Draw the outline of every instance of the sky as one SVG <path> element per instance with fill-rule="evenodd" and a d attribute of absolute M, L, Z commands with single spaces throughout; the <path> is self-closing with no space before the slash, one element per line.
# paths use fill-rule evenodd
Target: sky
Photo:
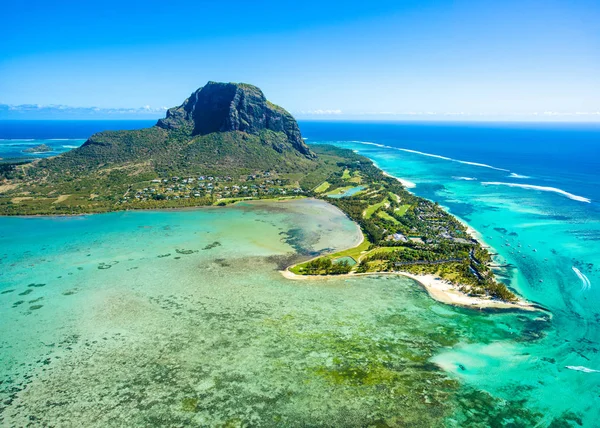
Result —
<path fill-rule="evenodd" d="M 42 112 L 66 119 L 89 115 L 130 118 L 163 116 L 165 108 L 179 105 L 193 91 L 210 80 L 244 82 L 259 86 L 268 98 L 301 118 L 348 119 L 433 119 L 468 120 L 472 118 L 570 120 L 600 121 L 600 0 L 443 1 L 301 1 L 154 1 L 104 0 L 100 2 L 62 0 L 7 1 L 0 19 L 0 118 L 34 118 Z"/>

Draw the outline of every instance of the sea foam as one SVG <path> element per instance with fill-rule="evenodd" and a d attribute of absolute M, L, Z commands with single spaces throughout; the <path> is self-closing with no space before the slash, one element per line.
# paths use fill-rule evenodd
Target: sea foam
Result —
<path fill-rule="evenodd" d="M 581 196 L 575 195 L 558 188 L 542 186 L 533 185 L 525 184 L 509 183 L 499 182 L 482 182 L 481 185 L 498 185 L 512 187 L 550 192 L 557 193 L 567 197 L 570 199 L 582 202 L 589 203 L 591 202 L 591 199 Z"/>
<path fill-rule="evenodd" d="M 598 370 L 592 369 L 582 366 L 566 366 L 567 369 L 584 372 L 585 373 L 600 373 L 600 371 Z"/>
<path fill-rule="evenodd" d="M 495 167 L 487 164 L 480 163 L 461 160 L 448 157 L 440 155 L 428 153 L 410 149 L 394 147 L 375 143 L 370 142 L 356 141 L 350 141 L 352 142 L 362 144 L 371 145 L 383 148 L 387 148 L 406 152 L 439 159 L 444 160 L 455 162 L 468 165 L 487 168 L 500 171 L 511 172 L 507 169 Z"/>
<path fill-rule="evenodd" d="M 525 179 L 530 178 L 532 177 L 524 175 L 518 174 L 513 172 L 508 176 L 511 178 Z"/>

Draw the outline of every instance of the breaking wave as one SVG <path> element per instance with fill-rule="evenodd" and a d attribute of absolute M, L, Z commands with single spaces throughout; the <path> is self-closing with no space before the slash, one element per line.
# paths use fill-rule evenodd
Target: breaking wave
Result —
<path fill-rule="evenodd" d="M 581 202 L 590 203 L 591 199 L 581 196 L 575 195 L 558 188 L 541 186 L 525 184 L 509 183 L 499 182 L 482 182 L 481 185 L 497 185 L 522 188 L 550 192 L 557 193 L 567 197 L 567 198 Z"/>
<path fill-rule="evenodd" d="M 351 142 L 368 145 L 371 145 L 383 148 L 387 148 L 406 152 L 439 159 L 455 162 L 468 165 L 487 168 L 500 171 L 511 172 L 507 169 L 495 167 L 487 164 L 460 160 L 440 155 L 428 153 L 410 149 L 394 147 L 375 143 L 371 142 L 355 141 L 351 141 Z"/>
<path fill-rule="evenodd" d="M 532 177 L 530 177 L 525 175 L 521 175 L 516 173 L 512 173 L 508 176 L 511 178 L 525 179 L 530 178 Z"/>
<path fill-rule="evenodd" d="M 598 370 L 592 369 L 582 366 L 566 366 L 567 369 L 584 372 L 585 373 L 600 373 L 600 371 Z"/>

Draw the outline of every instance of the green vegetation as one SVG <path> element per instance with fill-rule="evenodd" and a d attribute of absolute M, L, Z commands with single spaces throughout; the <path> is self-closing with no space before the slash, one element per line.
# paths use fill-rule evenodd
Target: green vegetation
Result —
<path fill-rule="evenodd" d="M 391 222 L 397 225 L 401 223 L 385 211 L 379 211 L 376 215 L 383 219 Z"/>
<path fill-rule="evenodd" d="M 326 155 L 332 160 L 336 158 L 338 168 L 325 179 L 330 186 L 328 193 L 316 195 L 337 206 L 359 225 L 366 239 L 362 244 L 354 248 L 322 257 L 292 267 L 291 271 L 296 274 L 319 275 L 353 272 L 387 272 L 400 271 L 418 274 L 428 273 L 436 275 L 462 287 L 463 292 L 473 295 L 484 295 L 503 300 L 513 300 L 517 297 L 503 284 L 496 282 L 489 266 L 492 257 L 480 244 L 466 233 L 466 228 L 455 218 L 446 212 L 436 203 L 417 197 L 406 190 L 396 179 L 386 176 L 368 159 L 347 150 L 323 146 L 312 146 L 319 156 Z M 349 180 L 359 175 L 366 190 L 352 196 L 333 199 L 326 195 L 339 194 L 352 187 Z M 331 260 L 348 255 L 359 263 L 355 266 L 350 266 L 341 271 L 329 268 L 335 265 Z"/>
<path fill-rule="evenodd" d="M 356 261 L 358 261 L 363 254 L 367 252 L 367 251 L 371 245 L 367 240 L 363 240 L 360 244 L 352 248 L 348 249 L 329 255 L 320 258 L 320 260 L 327 259 L 331 261 L 344 257 L 350 257 Z M 289 270 L 293 273 L 298 274 L 309 274 L 307 270 L 307 265 L 311 262 L 309 261 L 292 266 Z"/>
<path fill-rule="evenodd" d="M 41 144 L 34 147 L 26 148 L 28 149 L 23 150 L 23 153 L 34 153 L 51 152 L 52 148 L 45 144 Z"/>
<path fill-rule="evenodd" d="M 331 258 L 323 257 L 325 258 L 320 258 L 307 262 L 304 267 L 304 273 L 311 275 L 331 275 L 346 274 L 350 272 L 352 268 L 346 260 L 339 262 L 333 262 Z"/>
<path fill-rule="evenodd" d="M 409 210 L 411 206 L 409 205 L 402 205 L 394 209 L 394 211 L 395 215 L 399 216 L 403 216 Z"/>
<path fill-rule="evenodd" d="M 506 300 L 514 299 L 514 295 L 503 285 L 496 283 L 489 267 L 490 254 L 466 233 L 465 227 L 435 203 L 412 195 L 395 179 L 385 175 L 370 160 L 351 151 L 323 145 L 312 146 L 318 157 L 304 144 L 295 120 L 283 109 L 268 102 L 260 90 L 250 85 L 210 83 L 197 91 L 180 106 L 169 110 L 166 117 L 150 128 L 130 131 L 108 131 L 93 135 L 82 147 L 59 156 L 26 163 L 0 163 L 0 215 L 57 214 L 74 214 L 133 209 L 149 209 L 231 204 L 239 200 L 312 196 L 326 199 L 359 225 L 366 239 L 357 247 L 296 266 L 291 270 L 296 273 L 325 275 L 358 272 L 404 271 L 433 273 L 463 286 L 466 293 L 485 294 Z M 331 260 L 347 256 L 358 262 L 356 266 Z M 356 187 L 359 182 L 363 190 L 351 196 L 342 196 L 347 191 Z M 232 102 L 243 97 L 244 103 Z"/>
<path fill-rule="evenodd" d="M 348 179 L 348 181 L 353 183 L 360 184 L 362 183 L 362 178 L 359 172 L 357 171 L 355 171 L 352 177 Z"/>
<path fill-rule="evenodd" d="M 326 196 L 333 196 L 342 194 L 347 191 L 351 189 L 356 186 L 347 186 L 343 187 L 340 187 L 330 191 L 326 193 Z"/>
<path fill-rule="evenodd" d="M 322 183 L 313 191 L 316 193 L 322 193 L 326 191 L 330 186 L 330 184 L 326 181 Z"/>
<path fill-rule="evenodd" d="M 172 208 L 228 203 L 231 198 L 272 198 L 304 194 L 329 175 L 333 166 L 318 161 L 302 140 L 298 127 L 292 116 L 283 109 L 267 101 L 259 89 L 250 85 L 208 83 L 180 106 L 169 110 L 166 117 L 150 128 L 128 131 L 106 131 L 91 136 L 83 146 L 59 156 L 26 163 L 0 163 L 0 215 L 73 214 L 132 209 Z M 236 97 L 245 99 L 243 104 L 231 103 Z"/>
<path fill-rule="evenodd" d="M 373 205 L 370 205 L 365 211 L 364 216 L 366 219 L 370 219 L 375 212 L 385 205 L 388 204 L 388 200 L 384 198 L 384 200 L 380 202 Z"/>

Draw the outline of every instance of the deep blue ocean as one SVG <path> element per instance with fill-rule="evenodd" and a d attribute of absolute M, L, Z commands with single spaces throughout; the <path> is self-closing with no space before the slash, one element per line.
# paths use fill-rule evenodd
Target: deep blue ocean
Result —
<path fill-rule="evenodd" d="M 59 121 L 44 120 L 40 121 L 18 120 L 0 120 L 0 159 L 21 158 L 39 158 L 53 156 L 63 153 L 84 143 L 86 139 L 94 133 L 109 130 L 137 129 L 152 126 L 157 121 L 140 120 L 89 121 L 85 120 Z M 49 152 L 31 153 L 23 151 L 44 144 L 53 150 Z"/>
<path fill-rule="evenodd" d="M 496 168 L 506 169 L 517 174 L 531 177 L 528 183 L 543 185 L 553 184 L 575 194 L 582 194 L 600 203 L 600 123 L 590 124 L 556 123 L 464 123 L 400 122 L 301 122 L 301 130 L 308 143 L 320 141 L 351 141 L 370 142 L 418 151 L 459 160 L 487 164 Z"/>
<path fill-rule="evenodd" d="M 319 122 L 299 122 L 302 133 L 309 144 L 327 143 L 351 149 L 371 159 L 386 172 L 404 181 L 414 194 L 436 201 L 476 230 L 495 256 L 497 277 L 523 296 L 547 308 L 553 316 L 534 341 L 523 340 L 478 342 L 468 339 L 470 333 L 465 329 L 465 342 L 435 356 L 434 362 L 461 381 L 508 400 L 522 400 L 527 407 L 537 409 L 548 417 L 572 414 L 584 426 L 599 426 L 600 412 L 600 124 L 515 123 Z M 0 122 L 0 158 L 23 157 L 22 149 L 45 142 L 56 151 L 36 156 L 55 155 L 82 144 L 92 133 L 108 129 L 132 129 L 154 125 L 155 121 Z"/>
<path fill-rule="evenodd" d="M 329 143 L 351 149 L 372 159 L 381 169 L 405 182 L 415 194 L 436 201 L 474 228 L 494 255 L 497 277 L 523 296 L 548 308 L 553 320 L 534 345 L 506 344 L 465 344 L 436 357 L 435 361 L 463 381 L 506 398 L 519 397 L 548 412 L 574 412 L 584 415 L 583 426 L 598 426 L 600 419 L 600 232 L 600 124 L 498 123 L 338 123 L 312 122 L 300 124 L 308 143 Z M 464 371 L 460 368 L 466 361 L 471 368 Z"/>

